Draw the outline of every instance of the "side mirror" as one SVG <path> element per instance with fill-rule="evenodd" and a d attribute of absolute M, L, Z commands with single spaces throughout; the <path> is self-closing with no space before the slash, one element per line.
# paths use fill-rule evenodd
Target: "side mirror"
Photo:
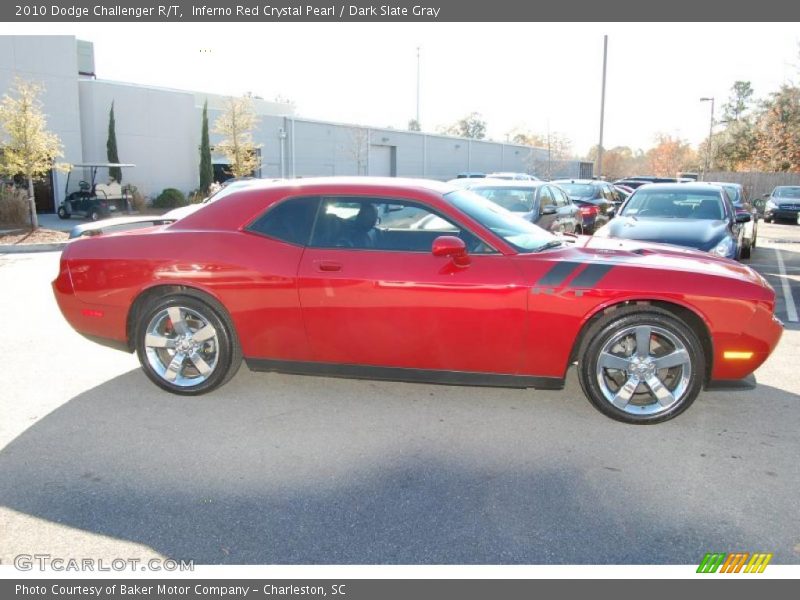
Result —
<path fill-rule="evenodd" d="M 740 224 L 749 222 L 752 220 L 752 216 L 750 213 L 746 213 L 742 212 L 743 213 L 736 213 L 735 219 L 736 223 L 740 223 Z"/>
<path fill-rule="evenodd" d="M 543 215 L 551 215 L 556 214 L 557 210 L 557 207 L 553 205 L 548 205 L 543 207 L 542 206 L 541 213 Z"/>
<path fill-rule="evenodd" d="M 432 248 L 432 254 L 437 257 L 447 257 L 451 258 L 454 264 L 458 266 L 468 266 L 470 262 L 465 242 L 461 239 L 455 236 L 439 236 L 433 241 Z"/>

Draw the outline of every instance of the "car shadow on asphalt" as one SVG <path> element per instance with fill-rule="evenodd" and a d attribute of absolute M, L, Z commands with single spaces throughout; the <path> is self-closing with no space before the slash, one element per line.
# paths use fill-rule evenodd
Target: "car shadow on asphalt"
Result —
<path fill-rule="evenodd" d="M 714 510 L 723 499 L 738 512 L 737 500 L 714 481 L 723 465 L 708 462 L 742 444 L 723 425 L 758 399 L 753 394 L 707 394 L 679 420 L 655 427 L 629 427 L 602 417 L 579 396 L 574 381 L 561 394 L 525 391 L 464 388 L 241 373 L 218 393 L 197 397 L 178 397 L 161 392 L 133 370 L 79 395 L 33 425 L 0 452 L 0 504 L 43 519 L 103 535 L 141 543 L 168 557 L 211 564 L 696 564 L 707 550 L 744 549 L 779 551 L 767 526 L 760 540 L 741 527 L 741 515 Z M 688 445 L 692 453 L 673 473 L 658 462 Z M 776 452 L 785 452 L 786 432 L 760 432 L 774 443 Z M 772 389 L 772 404 L 797 404 L 797 396 Z M 743 474 L 754 485 L 775 479 L 756 471 Z M 790 553 L 777 554 L 776 562 L 791 560 Z M 665 474 L 645 480 L 652 468 Z M 735 466 L 721 481 L 737 477 Z M 760 510 L 770 519 L 768 501 Z"/>

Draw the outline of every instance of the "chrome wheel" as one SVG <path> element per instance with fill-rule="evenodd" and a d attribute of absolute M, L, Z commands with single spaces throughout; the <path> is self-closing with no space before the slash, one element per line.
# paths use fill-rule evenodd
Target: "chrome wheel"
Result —
<path fill-rule="evenodd" d="M 686 346 L 674 333 L 663 327 L 646 324 L 639 324 L 622 329 L 609 338 L 600 350 L 596 363 L 595 374 L 599 389 L 606 401 L 618 409 L 632 415 L 656 415 L 669 410 L 683 399 L 689 389 L 692 376 L 692 360 Z"/>
<path fill-rule="evenodd" d="M 217 330 L 208 318 L 199 311 L 183 306 L 170 306 L 155 313 L 146 326 L 143 344 L 147 361 L 153 372 L 166 382 L 175 386 L 184 387 L 196 386 L 203 383 L 212 376 L 219 362 L 220 344 Z"/>

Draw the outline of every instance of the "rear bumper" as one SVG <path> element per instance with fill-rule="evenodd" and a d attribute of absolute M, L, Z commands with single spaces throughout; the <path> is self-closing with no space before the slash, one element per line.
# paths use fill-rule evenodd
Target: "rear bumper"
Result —
<path fill-rule="evenodd" d="M 118 349 L 130 352 L 127 333 L 127 311 L 119 307 L 87 303 L 80 300 L 75 294 L 69 269 L 64 260 L 62 260 L 59 274 L 52 284 L 53 291 L 59 308 L 67 322 L 80 334 L 98 343 Z"/>

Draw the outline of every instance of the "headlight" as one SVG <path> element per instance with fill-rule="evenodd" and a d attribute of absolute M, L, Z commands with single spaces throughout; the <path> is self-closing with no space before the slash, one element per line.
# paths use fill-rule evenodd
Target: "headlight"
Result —
<path fill-rule="evenodd" d="M 778 205 L 772 200 L 767 200 L 765 207 L 768 209 L 774 210 L 778 208 Z"/>
<path fill-rule="evenodd" d="M 734 246 L 732 238 L 726 237 L 712 250 L 712 254 L 715 254 L 719 256 L 726 257 L 733 254 L 733 248 Z"/>

